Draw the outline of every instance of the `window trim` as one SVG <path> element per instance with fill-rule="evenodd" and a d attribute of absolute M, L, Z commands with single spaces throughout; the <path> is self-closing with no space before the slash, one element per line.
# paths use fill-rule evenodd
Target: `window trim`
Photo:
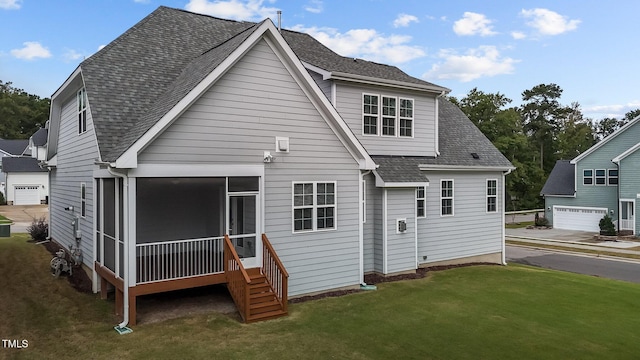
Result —
<path fill-rule="evenodd" d="M 77 93 L 76 99 L 77 105 L 78 135 L 84 134 L 87 130 L 87 101 L 86 90 L 83 86 Z"/>
<path fill-rule="evenodd" d="M 381 120 L 380 115 L 381 111 L 380 96 L 379 94 L 367 93 L 362 93 L 361 111 L 362 115 L 361 119 L 362 129 L 362 136 L 379 136 L 381 132 Z M 370 96 L 378 98 L 377 107 L 377 112 L 375 113 L 376 121 L 376 133 L 365 133 L 365 116 L 373 116 L 372 113 L 365 113 L 364 109 L 365 105 L 365 96 Z"/>
<path fill-rule="evenodd" d="M 485 191 L 486 199 L 486 204 L 485 209 L 486 213 L 497 213 L 498 211 L 498 180 L 496 179 L 487 179 L 486 182 L 486 193 Z M 494 210 L 489 210 L 489 200 L 490 198 L 494 198 L 495 200 L 494 204 L 495 208 Z M 490 189 L 490 182 L 495 182 L 495 194 L 491 194 L 489 193 Z"/>
<path fill-rule="evenodd" d="M 454 179 L 441 179 L 440 182 L 440 215 L 441 217 L 445 217 L 454 216 L 455 214 L 454 210 L 455 208 L 454 195 L 455 197 L 455 188 Z M 451 195 L 452 196 L 448 197 L 443 196 L 443 183 L 445 182 L 451 182 Z M 451 201 L 451 214 L 444 214 L 443 211 L 443 200 L 447 200 L 450 199 Z"/>
<path fill-rule="evenodd" d="M 86 183 L 81 181 L 80 186 L 80 215 L 82 218 L 86 218 L 86 212 L 87 208 L 86 199 Z"/>
<path fill-rule="evenodd" d="M 594 179 L 595 177 L 595 173 L 593 169 L 583 169 L 583 186 L 593 186 L 595 183 Z M 586 178 L 591 180 L 591 183 L 589 184 L 585 183 Z M 592 172 L 590 176 L 586 176 L 586 174 L 584 174 L 588 171 Z"/>
<path fill-rule="evenodd" d="M 417 187 L 416 188 L 416 217 L 419 218 L 426 218 L 426 187 L 424 186 L 419 186 Z M 422 201 L 422 205 L 423 213 L 421 216 L 418 212 L 419 207 L 418 205 L 420 201 Z M 419 192 L 421 188 L 422 189 L 423 195 L 422 197 L 419 196 Z"/>
<path fill-rule="evenodd" d="M 316 232 L 331 231 L 337 230 L 338 217 L 337 202 L 338 204 L 337 181 L 292 181 L 291 193 L 292 195 L 291 201 L 292 209 L 291 213 L 292 225 L 291 223 L 292 234 L 300 234 Z M 313 198 L 313 202 L 312 206 L 306 205 L 295 206 L 295 184 L 313 184 L 313 190 L 312 194 Z M 312 229 L 295 230 L 295 209 L 308 208 L 312 207 Z M 317 194 L 318 196 L 317 188 L 318 184 L 333 184 L 334 188 L 334 195 L 333 204 L 328 206 L 326 205 L 317 205 Z M 333 228 L 324 228 L 318 229 L 317 224 L 318 216 L 317 212 L 318 208 L 332 208 L 334 209 L 333 214 Z"/>
<path fill-rule="evenodd" d="M 361 99 L 361 130 L 362 136 L 372 137 L 375 136 L 390 138 L 400 138 L 411 139 L 415 138 L 416 125 L 415 116 L 415 100 L 414 98 L 368 93 L 363 92 Z M 395 108 L 394 123 L 393 127 L 394 131 L 394 135 L 388 135 L 384 134 L 383 129 L 384 120 L 383 119 L 383 103 L 385 98 L 391 99 L 395 99 Z M 375 114 L 376 122 L 376 133 L 365 133 L 365 116 L 369 116 L 373 117 L 374 113 L 365 113 L 365 96 L 377 97 L 377 113 Z M 412 117 L 400 117 L 400 105 L 403 100 L 410 101 L 412 105 Z M 411 123 L 411 136 L 401 135 L 400 134 L 401 125 L 403 120 L 410 121 Z M 388 115 L 387 118 L 391 118 Z"/>
<path fill-rule="evenodd" d="M 361 179 L 362 188 L 362 192 L 361 197 L 362 195 L 361 205 L 363 217 L 362 218 L 362 222 L 363 224 L 366 223 L 366 215 L 367 211 L 366 202 L 366 181 L 364 178 L 362 181 Z"/>
<path fill-rule="evenodd" d="M 379 120 L 380 118 L 380 136 L 385 137 L 389 137 L 393 138 L 398 136 L 398 126 L 399 102 L 397 97 L 381 95 L 382 102 L 381 103 Z M 384 98 L 388 99 L 392 99 L 394 102 L 393 110 L 394 109 L 394 116 L 384 116 Z M 385 126 L 384 122 L 385 118 L 388 119 L 393 119 L 393 135 L 384 134 L 384 130 Z"/>
<path fill-rule="evenodd" d="M 618 186 L 619 182 L 619 171 L 616 167 L 616 169 L 607 169 L 607 178 L 606 182 L 607 186 Z M 615 184 L 611 184 L 610 180 L 612 179 L 613 178 L 617 179 Z M 618 173 L 614 176 L 611 176 L 610 173 L 612 171 L 616 171 Z"/>
<path fill-rule="evenodd" d="M 594 185 L 599 186 L 606 186 L 607 184 L 607 169 L 595 169 L 593 175 L 594 173 Z M 604 175 L 600 176 L 597 175 L 597 172 L 600 171 L 604 172 Z M 598 179 L 602 179 L 603 181 L 603 183 L 602 184 L 598 184 Z"/>
<path fill-rule="evenodd" d="M 398 113 L 397 122 L 398 120 L 397 133 L 399 138 L 414 138 L 415 134 L 415 101 L 413 98 L 399 97 L 398 102 L 398 110 L 397 115 Z M 402 100 L 406 100 L 411 101 L 412 107 L 412 117 L 400 117 L 400 105 Z M 402 120 L 411 120 L 411 136 L 400 135 L 400 131 Z"/>

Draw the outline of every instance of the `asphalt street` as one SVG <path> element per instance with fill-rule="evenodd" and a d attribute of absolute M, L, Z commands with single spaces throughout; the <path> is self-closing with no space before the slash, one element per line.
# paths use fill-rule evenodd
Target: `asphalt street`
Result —
<path fill-rule="evenodd" d="M 640 262 L 627 260 L 596 257 L 587 255 L 558 252 L 551 250 L 545 250 L 514 246 L 506 246 L 506 257 L 508 263 L 517 263 L 544 268 L 571 272 L 637 283 L 640 283 Z"/>

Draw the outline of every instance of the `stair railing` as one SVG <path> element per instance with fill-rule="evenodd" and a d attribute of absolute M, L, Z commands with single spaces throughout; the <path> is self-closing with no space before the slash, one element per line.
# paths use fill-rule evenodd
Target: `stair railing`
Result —
<path fill-rule="evenodd" d="M 267 234 L 262 234 L 263 254 L 263 260 L 262 271 L 270 285 L 282 307 L 282 311 L 287 312 L 288 298 L 288 279 L 289 275 L 281 261 L 277 255 L 266 235 Z"/>
<path fill-rule="evenodd" d="M 226 276 L 229 291 L 238 309 L 241 316 L 246 323 L 249 313 L 249 300 L 250 302 L 249 287 L 250 279 L 228 235 L 224 235 L 224 269 Z"/>

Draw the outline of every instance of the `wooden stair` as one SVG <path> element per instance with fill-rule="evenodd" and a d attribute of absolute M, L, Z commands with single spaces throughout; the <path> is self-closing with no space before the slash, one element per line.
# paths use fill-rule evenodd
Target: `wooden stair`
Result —
<path fill-rule="evenodd" d="M 282 305 L 264 275 L 260 273 L 260 268 L 256 269 L 249 269 L 248 273 L 249 275 L 250 281 L 248 285 L 249 289 L 249 306 L 248 315 L 245 320 L 247 323 L 252 322 L 272 319 L 287 315 L 287 311 L 284 310 Z"/>

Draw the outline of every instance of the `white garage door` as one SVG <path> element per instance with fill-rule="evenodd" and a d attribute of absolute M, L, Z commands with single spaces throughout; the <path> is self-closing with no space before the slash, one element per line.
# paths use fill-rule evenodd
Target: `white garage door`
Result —
<path fill-rule="evenodd" d="M 604 208 L 576 207 L 564 206 L 553 206 L 553 228 L 564 229 L 599 232 L 599 221 L 606 215 L 608 210 Z"/>
<path fill-rule="evenodd" d="M 14 205 L 33 205 L 40 204 L 39 186 L 35 185 L 36 186 L 15 186 L 14 197 Z"/>

